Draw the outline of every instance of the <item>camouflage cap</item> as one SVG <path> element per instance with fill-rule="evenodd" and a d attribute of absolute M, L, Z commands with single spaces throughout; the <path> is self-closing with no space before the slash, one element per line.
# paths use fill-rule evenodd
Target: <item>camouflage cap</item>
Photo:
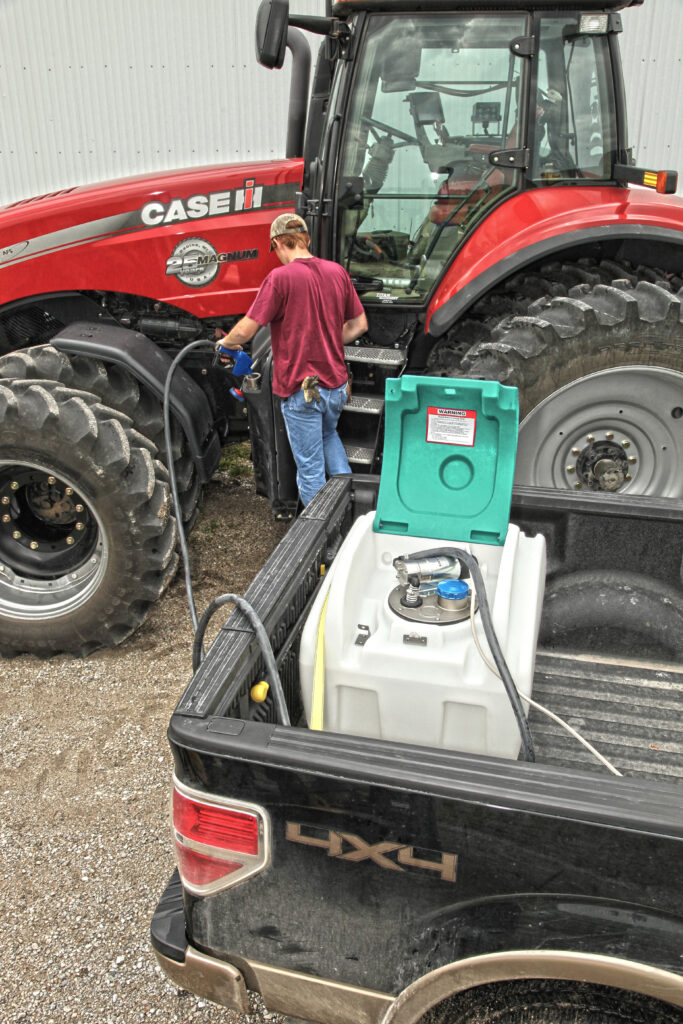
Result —
<path fill-rule="evenodd" d="M 275 219 L 271 225 L 270 232 L 270 237 L 271 241 L 275 238 L 290 232 L 304 232 L 308 234 L 308 229 L 304 220 L 296 214 L 282 214 Z"/>

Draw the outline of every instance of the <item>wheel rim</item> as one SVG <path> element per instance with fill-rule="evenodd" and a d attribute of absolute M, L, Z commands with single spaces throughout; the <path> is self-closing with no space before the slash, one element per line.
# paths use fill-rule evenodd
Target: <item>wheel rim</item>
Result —
<path fill-rule="evenodd" d="M 105 572 L 108 556 L 105 534 L 98 516 L 78 492 L 72 481 L 37 464 L 0 461 L 0 612 L 5 611 L 14 619 L 43 620 L 67 614 L 85 603 L 97 589 Z"/>
<path fill-rule="evenodd" d="M 666 368 L 646 366 L 630 366 L 603 370 L 579 379 L 553 393 L 532 410 L 520 425 L 515 482 L 556 488 L 677 497 L 683 496 L 683 374 Z"/>

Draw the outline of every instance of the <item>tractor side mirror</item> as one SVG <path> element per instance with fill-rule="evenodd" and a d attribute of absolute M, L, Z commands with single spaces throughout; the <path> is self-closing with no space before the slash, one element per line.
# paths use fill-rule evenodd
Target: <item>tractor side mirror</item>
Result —
<path fill-rule="evenodd" d="M 403 34 L 402 37 L 387 48 L 381 68 L 382 88 L 382 93 L 408 92 L 415 89 L 421 63 L 421 48 L 412 46 L 407 42 Z"/>
<path fill-rule="evenodd" d="M 255 35 L 257 61 L 268 69 L 279 69 L 283 66 L 287 42 L 289 7 L 289 0 L 262 0 L 257 13 Z"/>

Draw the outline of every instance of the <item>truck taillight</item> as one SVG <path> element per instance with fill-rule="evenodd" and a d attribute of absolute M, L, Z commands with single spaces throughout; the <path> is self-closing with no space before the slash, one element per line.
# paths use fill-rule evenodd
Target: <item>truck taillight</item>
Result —
<path fill-rule="evenodd" d="M 244 880 L 261 871 L 268 864 L 270 843 L 268 815 L 262 808 L 241 802 L 209 796 L 186 786 L 174 778 L 172 815 L 176 852 L 181 880 L 188 890 L 199 895 L 214 893 Z"/>

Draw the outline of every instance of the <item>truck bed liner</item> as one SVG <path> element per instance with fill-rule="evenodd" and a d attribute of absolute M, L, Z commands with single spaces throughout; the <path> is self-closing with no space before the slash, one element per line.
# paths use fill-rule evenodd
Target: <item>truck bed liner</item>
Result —
<path fill-rule="evenodd" d="M 674 781 L 683 781 L 683 722 L 680 715 L 683 698 L 683 671 L 669 666 L 649 666 L 643 663 L 618 664 L 612 660 L 539 652 L 536 662 L 533 699 L 556 713 L 588 740 L 619 770 L 631 776 L 657 776 Z M 533 708 L 529 717 L 539 762 L 560 767 L 605 771 L 591 754 L 563 729 Z"/>

